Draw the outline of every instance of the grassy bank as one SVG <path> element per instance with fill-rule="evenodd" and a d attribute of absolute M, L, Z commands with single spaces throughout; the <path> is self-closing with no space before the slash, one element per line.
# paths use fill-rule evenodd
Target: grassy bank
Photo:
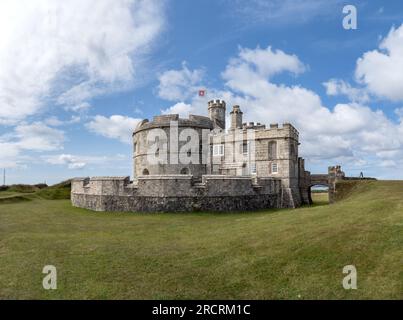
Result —
<path fill-rule="evenodd" d="M 39 299 L 91 299 L 151 299 L 212 298 L 231 299 L 370 299 L 403 299 L 403 182 L 389 182 L 377 181 L 363 183 L 353 189 L 353 194 L 334 205 L 328 205 L 324 194 L 315 194 L 314 197 L 321 197 L 315 206 L 291 210 L 273 210 L 250 213 L 220 214 L 201 213 L 193 214 L 161 214 L 97 213 L 71 207 L 69 200 L 48 200 L 38 194 L 31 195 L 27 201 L 0 202 L 0 298 Z M 47 291 L 42 288 L 42 267 L 49 264 L 58 267 L 58 290 Z M 341 283 L 343 278 L 342 267 L 350 264 L 356 265 L 358 273 L 358 290 L 343 290 Z"/>

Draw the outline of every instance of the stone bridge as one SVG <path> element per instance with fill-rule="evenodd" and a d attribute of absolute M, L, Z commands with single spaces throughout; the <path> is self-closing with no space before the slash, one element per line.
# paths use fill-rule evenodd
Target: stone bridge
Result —
<path fill-rule="evenodd" d="M 336 186 L 337 182 L 344 180 L 376 180 L 373 178 L 364 178 L 362 175 L 360 178 L 356 177 L 346 177 L 344 172 L 341 169 L 341 165 L 333 166 L 328 168 L 328 174 L 310 174 L 310 188 L 317 185 L 324 186 L 328 187 L 329 199 L 329 203 L 333 203 L 335 199 L 336 190 Z M 311 195 L 310 191 L 308 195 Z"/>
<path fill-rule="evenodd" d="M 341 166 L 337 165 L 339 166 L 332 166 L 328 168 L 328 173 L 326 174 L 311 174 L 310 179 L 310 188 L 316 185 L 324 186 L 328 187 L 329 199 L 330 203 L 334 202 L 336 190 L 336 184 L 337 182 L 345 179 L 345 173 L 341 170 Z"/>
<path fill-rule="evenodd" d="M 311 180 L 310 187 L 318 185 L 323 186 L 329 187 L 329 174 L 311 174 Z"/>

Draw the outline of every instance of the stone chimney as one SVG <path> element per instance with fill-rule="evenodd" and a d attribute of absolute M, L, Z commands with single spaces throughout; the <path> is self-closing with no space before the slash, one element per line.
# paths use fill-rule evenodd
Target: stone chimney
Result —
<path fill-rule="evenodd" d="M 235 105 L 230 113 L 231 117 L 231 125 L 230 129 L 233 130 L 238 129 L 242 129 L 242 121 L 243 113 L 238 105 Z"/>

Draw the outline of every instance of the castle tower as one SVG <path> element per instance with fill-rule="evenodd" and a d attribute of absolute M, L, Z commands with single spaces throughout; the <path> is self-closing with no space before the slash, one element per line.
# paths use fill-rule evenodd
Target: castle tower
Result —
<path fill-rule="evenodd" d="M 208 107 L 209 117 L 214 123 L 214 128 L 219 128 L 224 130 L 225 128 L 225 119 L 226 105 L 225 101 L 221 100 L 212 100 L 208 102 Z"/>
<path fill-rule="evenodd" d="M 238 129 L 242 129 L 242 119 L 243 113 L 238 105 L 234 105 L 236 106 L 233 106 L 233 110 L 230 112 L 231 118 L 231 125 L 230 129 L 233 130 Z"/>

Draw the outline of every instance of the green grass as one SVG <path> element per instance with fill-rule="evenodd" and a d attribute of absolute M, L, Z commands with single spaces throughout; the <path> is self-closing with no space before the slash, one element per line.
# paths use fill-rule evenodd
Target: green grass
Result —
<path fill-rule="evenodd" d="M 12 203 L 0 203 L 0 298 L 37 299 L 206 299 L 403 299 L 403 182 L 378 181 L 361 183 L 354 187 L 353 195 L 333 205 L 328 205 L 324 194 L 314 194 L 315 198 L 320 197 L 315 205 L 294 210 L 273 210 L 250 213 L 218 214 L 206 213 L 168 214 L 98 213 L 71 207 L 69 200 L 47 200 L 34 194 L 28 201 L 16 201 Z M 358 272 L 358 290 L 344 290 L 341 286 L 343 265 L 355 264 Z M 58 273 L 58 289 L 47 291 L 42 288 L 42 267 L 49 264 L 56 265 Z"/>
<path fill-rule="evenodd" d="M 5 203 L 16 203 L 24 201 L 29 201 L 38 198 L 50 200 L 70 199 L 70 195 L 71 185 L 70 181 L 65 181 L 60 183 L 53 186 L 47 187 L 41 187 L 29 185 L 14 185 L 10 187 L 3 191 L 0 191 L 0 204 Z"/>

